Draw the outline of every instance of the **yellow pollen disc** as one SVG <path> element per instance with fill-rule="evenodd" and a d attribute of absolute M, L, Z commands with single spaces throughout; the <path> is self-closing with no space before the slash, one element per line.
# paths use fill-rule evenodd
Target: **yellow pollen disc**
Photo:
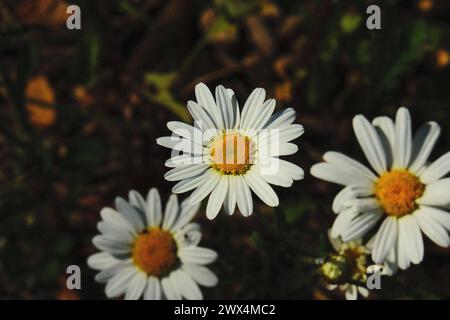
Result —
<path fill-rule="evenodd" d="M 349 276 L 354 280 L 365 280 L 366 276 L 367 258 L 365 246 L 357 245 L 354 243 L 350 242 L 348 246 L 344 246 L 341 250 L 341 254 L 345 256 L 347 261 L 350 272 Z"/>
<path fill-rule="evenodd" d="M 226 134 L 221 138 L 214 141 L 211 148 L 211 155 L 212 167 L 223 174 L 230 174 L 234 175 L 245 174 L 251 166 L 253 162 L 253 144 L 250 138 L 242 136 L 236 133 Z"/>
<path fill-rule="evenodd" d="M 414 212 L 417 207 L 416 200 L 424 194 L 425 187 L 421 182 L 418 177 L 405 170 L 393 170 L 382 175 L 377 182 L 375 186 L 375 194 L 387 214 L 398 217 Z"/>
<path fill-rule="evenodd" d="M 365 281 L 367 277 L 366 275 L 367 259 L 367 252 L 364 246 L 359 245 L 354 242 L 349 242 L 342 245 L 338 254 L 334 254 L 328 257 L 326 261 L 322 265 L 320 270 L 326 282 L 333 284 L 342 284 L 348 282 L 349 280 L 360 281 Z"/>
<path fill-rule="evenodd" d="M 160 276 L 172 270 L 178 261 L 177 256 L 177 245 L 172 235 L 167 231 L 156 228 L 152 228 L 138 235 L 134 243 L 132 254 L 133 261 L 136 266 L 148 275 Z"/>

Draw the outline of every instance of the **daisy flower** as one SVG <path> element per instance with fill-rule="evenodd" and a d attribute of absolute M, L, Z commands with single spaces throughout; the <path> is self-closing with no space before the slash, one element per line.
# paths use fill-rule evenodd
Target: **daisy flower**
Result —
<path fill-rule="evenodd" d="M 303 179 L 304 173 L 300 167 L 277 157 L 297 153 L 298 147 L 290 141 L 302 135 L 304 130 L 300 124 L 292 124 L 296 118 L 295 109 L 289 108 L 274 114 L 275 99 L 265 100 L 266 94 L 265 89 L 257 88 L 250 94 L 241 111 L 233 91 L 220 85 L 215 88 L 215 99 L 206 84 L 200 83 L 195 88 L 196 101 L 188 101 L 188 109 L 195 122 L 195 126 L 175 121 L 167 123 L 168 128 L 173 132 L 172 136 L 157 138 L 157 144 L 173 149 L 172 156 L 165 165 L 172 168 L 164 175 L 167 181 L 180 181 L 171 189 L 175 194 L 194 190 L 189 198 L 191 204 L 197 204 L 209 195 L 206 212 L 208 219 L 215 219 L 223 204 L 226 213 L 232 215 L 237 205 L 242 214 L 247 217 L 254 211 L 251 190 L 266 204 L 273 207 L 278 206 L 280 199 L 269 184 L 290 188 L 294 181 Z"/>
<path fill-rule="evenodd" d="M 100 271 L 95 278 L 97 282 L 106 283 L 105 292 L 108 298 L 118 297 L 124 294 L 124 299 L 138 299 L 142 297 L 147 300 L 158 300 L 162 299 L 177 300 L 184 298 L 197 300 L 203 298 L 199 285 L 210 287 L 217 285 L 218 279 L 209 269 L 204 266 L 214 261 L 217 257 L 216 251 L 198 246 L 201 238 L 200 225 L 190 222 L 198 210 L 198 205 L 192 206 L 185 201 L 179 206 L 176 194 L 170 197 L 163 215 L 159 193 L 156 189 L 150 189 L 146 200 L 136 191 L 129 192 L 129 201 L 119 198 L 115 200 L 116 210 L 109 208 L 102 209 L 101 214 L 102 219 L 97 226 L 101 234 L 93 237 L 93 244 L 102 252 L 93 254 L 88 258 L 87 262 L 90 267 Z"/>
<path fill-rule="evenodd" d="M 338 214 L 332 228 L 332 237 L 341 236 L 344 242 L 359 238 L 374 230 L 374 235 L 372 239 L 372 258 L 377 265 L 387 261 L 394 263 L 401 269 L 407 269 L 411 263 L 416 264 L 422 262 L 424 253 L 423 233 L 439 246 L 449 247 L 450 213 L 444 209 L 450 205 L 450 179 L 445 177 L 450 170 L 450 153 L 446 154 L 431 164 L 427 162 L 440 133 L 440 126 L 434 122 L 425 123 L 412 137 L 410 113 L 406 108 L 401 108 L 397 111 L 395 122 L 387 117 L 378 117 L 371 124 L 363 115 L 358 115 L 354 118 L 353 125 L 356 136 L 368 161 L 372 167 L 373 171 L 362 164 L 338 152 L 327 152 L 324 156 L 325 162 L 311 167 L 311 174 L 318 178 L 346 186 L 335 198 L 333 205 L 334 212 Z"/>
<path fill-rule="evenodd" d="M 367 259 L 369 252 L 367 248 L 361 244 L 361 239 L 356 240 L 344 243 L 338 238 L 331 238 L 329 234 L 329 239 L 337 254 L 332 254 L 321 262 L 319 271 L 327 285 L 327 289 L 331 291 L 337 288 L 344 292 L 347 300 L 357 300 L 358 293 L 363 297 L 367 298 L 369 294 L 369 290 L 365 287 L 354 284 L 358 282 L 362 284 L 366 282 L 367 277 L 366 272 L 368 265 Z"/>
<path fill-rule="evenodd" d="M 370 250 L 369 246 L 362 245 L 361 239 L 358 239 L 344 243 L 340 238 L 333 238 L 330 231 L 328 235 L 330 242 L 337 253 L 332 255 L 321 261 L 320 265 L 319 272 L 327 284 L 327 289 L 331 291 L 337 288 L 344 292 L 347 300 L 356 300 L 359 294 L 365 298 L 369 296 L 369 290 L 365 287 L 356 283 L 366 284 L 367 278 L 367 272 L 373 273 L 374 271 L 379 272 L 383 275 L 393 275 L 393 269 L 387 263 L 381 266 L 369 264 L 370 256 Z"/>

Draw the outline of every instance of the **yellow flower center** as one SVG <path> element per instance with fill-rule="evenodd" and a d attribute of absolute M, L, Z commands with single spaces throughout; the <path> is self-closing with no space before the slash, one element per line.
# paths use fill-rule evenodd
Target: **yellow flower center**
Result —
<path fill-rule="evenodd" d="M 341 250 L 341 255 L 345 256 L 348 264 L 350 273 L 349 275 L 351 279 L 358 281 L 362 281 L 366 279 L 367 255 L 366 249 L 364 246 L 358 245 L 353 242 L 347 243 L 349 244 L 344 244 Z"/>
<path fill-rule="evenodd" d="M 329 257 L 327 261 L 322 264 L 321 269 L 322 274 L 329 283 L 339 283 L 339 282 L 344 276 L 347 270 L 346 265 L 346 261 L 344 257 L 337 255 L 332 255 L 334 256 Z"/>
<path fill-rule="evenodd" d="M 167 231 L 157 228 L 150 228 L 137 236 L 136 240 L 135 240 L 132 252 L 132 258 L 135 265 L 144 272 L 149 275 L 153 275 L 158 277 L 167 273 L 174 268 L 178 261 L 177 254 L 177 245 L 172 235 Z"/>
<path fill-rule="evenodd" d="M 334 254 L 328 257 L 321 267 L 320 270 L 326 282 L 333 284 L 340 284 L 348 282 L 349 280 L 360 281 L 364 281 L 366 278 L 367 254 L 365 247 L 357 244 L 353 242 L 349 242 L 342 245 L 342 246 L 338 254 Z"/>
<path fill-rule="evenodd" d="M 237 133 L 233 133 L 229 134 L 225 134 L 219 139 L 213 141 L 211 148 L 211 155 L 212 167 L 223 174 L 228 174 L 237 175 L 246 173 L 253 164 L 253 160 L 254 146 L 252 141 L 247 137 L 245 137 Z"/>
<path fill-rule="evenodd" d="M 375 186 L 375 195 L 388 215 L 399 217 L 409 214 L 415 211 L 417 207 L 416 200 L 423 195 L 425 188 L 424 184 L 422 184 L 418 177 L 405 170 L 393 170 L 382 175 L 377 182 Z"/>

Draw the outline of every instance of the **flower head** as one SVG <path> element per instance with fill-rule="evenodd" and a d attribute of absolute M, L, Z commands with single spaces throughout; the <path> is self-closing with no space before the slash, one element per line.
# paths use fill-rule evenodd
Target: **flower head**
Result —
<path fill-rule="evenodd" d="M 395 272 L 395 266 L 388 263 L 381 265 L 376 265 L 370 264 L 370 259 L 371 243 L 363 245 L 361 239 L 357 239 L 343 243 L 340 238 L 333 238 L 329 230 L 328 237 L 335 251 L 324 259 L 320 260 L 319 272 L 327 285 L 327 290 L 333 290 L 337 288 L 344 292 L 347 300 L 357 300 L 358 293 L 367 299 L 369 292 L 366 286 L 367 278 L 368 273 L 380 272 L 380 275 L 389 276 Z"/>
<path fill-rule="evenodd" d="M 157 138 L 157 143 L 173 150 L 172 157 L 166 162 L 166 166 L 173 168 L 165 174 L 165 178 L 170 181 L 180 181 L 171 189 L 175 194 L 194 190 L 190 197 L 190 204 L 197 204 L 209 195 L 206 215 L 210 220 L 215 218 L 223 205 L 226 212 L 232 215 L 237 205 L 243 216 L 249 216 L 253 210 L 251 190 L 266 204 L 273 207 L 279 204 L 278 196 L 269 184 L 290 187 L 295 180 L 303 179 L 304 174 L 301 168 L 277 157 L 297 153 L 298 147 L 290 141 L 303 134 L 303 126 L 293 123 L 296 117 L 295 111 L 291 108 L 273 114 L 275 107 L 275 99 L 265 100 L 265 89 L 256 88 L 250 95 L 241 111 L 233 91 L 222 86 L 215 87 L 215 99 L 206 84 L 200 83 L 195 88 L 197 102 L 188 101 L 188 109 L 195 122 L 195 126 L 179 122 L 168 122 L 168 128 L 173 132 L 173 136 Z"/>
<path fill-rule="evenodd" d="M 394 122 L 389 117 L 378 117 L 371 123 L 362 115 L 356 116 L 353 121 L 354 131 L 365 155 L 373 170 L 354 160 L 338 152 L 327 152 L 324 156 L 325 163 L 317 164 L 311 168 L 311 174 L 318 178 L 346 186 L 336 197 L 333 204 L 333 210 L 338 214 L 331 231 L 332 238 L 340 236 L 345 242 L 362 237 L 375 228 L 374 235 L 370 241 L 372 249 L 372 259 L 378 264 L 388 261 L 403 269 L 408 268 L 411 263 L 417 264 L 421 262 L 424 254 L 423 233 L 439 246 L 446 247 L 450 245 L 450 214 L 446 209 L 450 203 L 450 179 L 445 177 L 450 171 L 450 152 L 429 165 L 428 159 L 440 134 L 440 126 L 434 122 L 425 123 L 412 137 L 410 113 L 406 108 L 399 108 Z"/>
<path fill-rule="evenodd" d="M 93 238 L 93 244 L 102 252 L 91 255 L 88 259 L 88 264 L 92 269 L 100 270 L 95 279 L 101 283 L 106 283 L 105 293 L 109 298 L 125 295 L 125 299 L 137 299 L 142 298 L 155 300 L 164 299 L 202 299 L 202 294 L 198 285 L 209 286 L 216 286 L 217 278 L 205 265 L 214 261 L 217 256 L 215 251 L 197 246 L 201 238 L 201 234 L 199 224 L 189 222 L 198 211 L 198 205 L 191 206 L 185 200 L 179 207 L 176 195 L 172 195 L 168 202 L 163 216 L 159 193 L 155 188 L 149 191 L 146 201 L 138 192 L 131 191 L 129 195 L 129 202 L 121 198 L 116 199 L 116 210 L 109 208 L 105 208 L 100 212 L 103 220 L 98 223 L 98 228 L 101 234 Z"/>

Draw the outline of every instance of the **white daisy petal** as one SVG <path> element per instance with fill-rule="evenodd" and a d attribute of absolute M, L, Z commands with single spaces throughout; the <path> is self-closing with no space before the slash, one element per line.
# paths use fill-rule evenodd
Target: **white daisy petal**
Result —
<path fill-rule="evenodd" d="M 188 198 L 181 203 L 181 208 L 179 216 L 177 220 L 172 227 L 172 230 L 175 231 L 187 225 L 194 217 L 198 211 L 200 207 L 200 203 L 199 203 L 192 205 L 190 204 Z"/>
<path fill-rule="evenodd" d="M 384 150 L 386 155 L 387 165 L 388 168 L 391 168 L 393 164 L 393 155 L 394 151 L 393 151 L 395 140 L 395 126 L 392 120 L 388 117 L 382 116 L 383 117 L 378 117 L 373 120 L 373 124 L 380 138 Z"/>
<path fill-rule="evenodd" d="M 202 236 L 200 229 L 201 229 L 199 224 L 195 223 L 190 223 L 176 231 L 175 237 L 179 243 L 182 243 L 182 246 L 187 246 L 192 245 L 196 246 L 200 243 Z"/>
<path fill-rule="evenodd" d="M 343 244 L 340 238 L 341 237 L 333 237 L 331 234 L 331 230 L 328 230 L 328 234 L 327 232 L 328 238 L 331 244 L 335 250 L 336 252 L 340 252 L 341 248 Z"/>
<path fill-rule="evenodd" d="M 372 210 L 365 213 L 360 214 L 353 219 L 350 223 L 348 227 L 342 234 L 342 241 L 347 242 L 361 237 L 373 227 L 378 221 L 382 216 L 381 210 Z"/>
<path fill-rule="evenodd" d="M 129 193 L 129 203 L 134 207 L 144 212 L 146 207 L 145 202 L 141 195 L 136 191 L 134 190 L 130 190 Z"/>
<path fill-rule="evenodd" d="M 177 135 L 193 142 L 194 143 L 198 144 L 203 145 L 204 141 L 203 140 L 203 134 L 201 130 L 185 123 L 184 122 L 176 121 L 169 121 L 167 124 L 168 129 L 172 131 L 173 133 Z"/>
<path fill-rule="evenodd" d="M 271 148 L 271 156 L 283 156 L 295 154 L 299 149 L 298 146 L 293 143 L 280 143 L 279 148 L 278 150 L 273 149 L 275 148 Z"/>
<path fill-rule="evenodd" d="M 379 174 L 385 173 L 387 169 L 387 165 L 386 156 L 382 144 L 378 135 L 376 131 L 372 125 L 368 121 L 363 115 L 359 115 L 354 117 L 353 122 L 353 126 L 356 136 L 367 159 L 374 169 Z"/>
<path fill-rule="evenodd" d="M 342 235 L 344 231 L 348 228 L 352 220 L 356 217 L 357 213 L 353 210 L 348 210 L 348 209 L 338 214 L 332 226 L 330 235 L 334 238 L 336 238 Z"/>
<path fill-rule="evenodd" d="M 335 152 L 326 152 L 323 157 L 325 161 L 338 168 L 351 174 L 356 176 L 360 176 L 370 180 L 371 182 L 376 181 L 377 178 L 373 172 L 359 162 L 341 153 Z"/>
<path fill-rule="evenodd" d="M 123 268 L 114 275 L 108 282 L 105 288 L 105 292 L 108 298 L 114 298 L 119 296 L 123 294 L 127 289 L 129 285 L 129 282 L 138 271 L 134 266 L 130 265 Z"/>
<path fill-rule="evenodd" d="M 226 91 L 231 101 L 231 105 L 234 112 L 234 123 L 232 124 L 232 128 L 236 129 L 239 127 L 240 121 L 240 114 L 239 105 L 237 99 L 233 90 L 231 89 L 226 89 Z"/>
<path fill-rule="evenodd" d="M 398 267 L 403 270 L 409 268 L 411 261 L 410 257 L 409 256 L 408 241 L 408 237 L 407 233 L 408 233 L 407 225 L 401 221 L 398 221 L 399 230 L 398 228 L 397 253 L 396 255 L 397 259 Z"/>
<path fill-rule="evenodd" d="M 190 199 L 190 204 L 195 204 L 201 201 L 208 196 L 211 192 L 216 186 L 220 179 L 220 175 L 213 169 L 209 169 L 209 170 L 205 172 L 203 181 L 191 195 L 189 199 Z"/>
<path fill-rule="evenodd" d="M 392 249 L 389 254 L 388 257 L 387 261 L 384 263 L 382 273 L 381 271 L 381 275 L 390 276 L 394 275 L 397 272 L 398 268 L 397 263 L 395 258 L 391 259 L 391 256 L 395 254 L 397 246 L 397 243 L 395 243 L 395 248 Z"/>
<path fill-rule="evenodd" d="M 135 208 L 138 213 L 144 224 L 147 224 L 147 220 L 146 215 L 147 217 L 148 206 L 147 206 L 145 201 L 141 195 L 141 194 L 134 190 L 129 191 L 129 202 L 131 206 Z"/>
<path fill-rule="evenodd" d="M 190 275 L 185 272 L 181 270 L 175 270 L 171 275 L 171 277 L 175 283 L 176 282 L 182 296 L 183 296 L 188 300 L 202 300 L 203 296 L 196 282 L 192 279 Z"/>
<path fill-rule="evenodd" d="M 188 263 L 203 265 L 211 263 L 216 260 L 217 256 L 216 252 L 210 249 L 201 247 L 190 246 L 184 247 L 179 249 L 179 256 L 183 263 L 190 264 Z"/>
<path fill-rule="evenodd" d="M 345 293 L 346 300 L 357 300 L 357 290 L 355 285 L 350 285 L 347 289 Z"/>
<path fill-rule="evenodd" d="M 275 179 L 275 181 L 280 180 L 286 180 L 291 182 L 304 179 L 304 173 L 303 169 L 296 165 L 290 162 L 275 157 L 271 157 L 265 160 L 255 168 L 259 170 L 259 173 L 264 179 L 270 183 L 267 179 Z"/>
<path fill-rule="evenodd" d="M 135 300 L 139 299 L 142 295 L 144 291 L 147 284 L 147 279 L 146 275 L 142 272 L 136 272 L 134 276 L 131 279 L 126 290 L 124 299 L 127 300 Z"/>
<path fill-rule="evenodd" d="M 169 277 L 163 278 L 161 282 L 162 290 L 164 294 L 164 295 L 167 299 L 168 300 L 181 300 L 181 296 L 174 286 L 172 280 L 171 282 L 170 275 Z"/>
<path fill-rule="evenodd" d="M 183 283 L 180 283 L 177 278 L 176 276 L 176 272 L 179 270 L 174 270 L 176 271 L 171 272 L 168 278 L 177 297 L 176 301 L 177 300 L 182 300 L 183 297 L 182 292 L 182 287 Z"/>
<path fill-rule="evenodd" d="M 177 194 L 186 192 L 194 189 L 198 187 L 203 180 L 204 179 L 203 174 L 202 174 L 197 175 L 197 176 L 182 180 L 173 186 L 172 191 L 172 192 Z"/>
<path fill-rule="evenodd" d="M 356 194 L 352 186 L 347 186 L 338 193 L 334 199 L 332 206 L 332 209 L 335 214 L 342 212 L 346 207 L 345 203 L 349 200 L 354 199 L 355 199 L 357 195 Z"/>
<path fill-rule="evenodd" d="M 427 214 L 426 210 L 420 209 L 413 214 L 422 232 L 436 244 L 442 247 L 446 247 L 450 245 L 450 238 L 447 231 L 441 224 L 437 222 L 433 219 Z"/>
<path fill-rule="evenodd" d="M 146 289 L 144 292 L 144 299 L 147 300 L 161 300 L 162 296 L 162 291 L 160 281 L 156 277 L 150 276 L 147 280 L 147 284 Z"/>
<path fill-rule="evenodd" d="M 450 204 L 450 177 L 445 179 L 439 180 L 430 184 L 426 186 L 425 192 L 421 198 L 417 200 L 417 203 L 424 205 L 437 206 L 446 206 Z"/>
<path fill-rule="evenodd" d="M 250 170 L 247 174 L 243 176 L 245 181 L 252 190 L 263 202 L 269 206 L 274 207 L 278 206 L 279 204 L 278 196 L 276 194 L 267 182 L 265 182 L 261 176 L 257 174 L 255 170 Z"/>
<path fill-rule="evenodd" d="M 449 231 L 450 231 L 450 212 L 444 211 L 440 209 L 426 206 L 421 206 L 421 210 L 425 212 L 432 219 L 440 224 Z"/>
<path fill-rule="evenodd" d="M 326 286 L 327 290 L 331 291 L 335 290 L 338 286 L 335 284 L 327 284 Z"/>
<path fill-rule="evenodd" d="M 126 254 L 130 252 L 130 245 L 127 243 L 121 242 L 117 239 L 102 235 L 98 235 L 93 238 L 92 242 L 96 248 L 97 247 L 100 250 L 105 251 L 111 254 L 116 255 Z"/>
<path fill-rule="evenodd" d="M 290 176 L 279 174 L 274 174 L 272 175 L 262 175 L 262 177 L 267 183 L 279 186 L 285 187 L 289 187 L 293 185 L 293 181 Z"/>
<path fill-rule="evenodd" d="M 178 214 L 178 200 L 176 195 L 171 195 L 166 206 L 162 226 L 162 228 L 166 230 L 170 230 L 177 218 Z"/>
<path fill-rule="evenodd" d="M 393 247 L 388 254 L 386 261 L 384 265 L 384 269 L 382 273 L 382 274 L 391 275 L 395 273 L 397 271 L 398 267 L 398 250 L 399 228 L 397 231 L 397 236 Z"/>
<path fill-rule="evenodd" d="M 259 132 L 268 121 L 270 118 L 275 108 L 276 103 L 274 99 L 269 99 L 261 106 L 259 111 L 258 112 L 252 120 L 251 124 L 250 129 L 255 132 Z"/>
<path fill-rule="evenodd" d="M 101 216 L 104 221 L 113 224 L 117 227 L 122 228 L 134 235 L 136 234 L 136 231 L 134 227 L 125 219 L 123 215 L 119 213 L 115 210 L 111 208 L 103 208 L 100 213 Z"/>
<path fill-rule="evenodd" d="M 426 169 L 420 176 L 421 181 L 426 184 L 429 184 L 433 182 L 437 181 L 446 175 L 450 172 L 450 151 L 442 156 L 437 160 L 430 165 Z"/>
<path fill-rule="evenodd" d="M 412 159 L 412 163 L 408 169 L 413 173 L 418 173 L 426 163 L 440 135 L 441 130 L 439 125 L 435 122 L 428 122 L 421 127 L 417 132 L 414 137 L 413 144 L 413 149 L 411 159 Z"/>
<path fill-rule="evenodd" d="M 212 191 L 208 201 L 206 212 L 207 218 L 211 220 L 215 218 L 219 212 L 225 199 L 226 193 L 227 195 L 228 185 L 228 179 L 222 177 L 217 184 L 213 191 Z"/>
<path fill-rule="evenodd" d="M 164 176 L 164 178 L 168 181 L 177 181 L 194 177 L 203 173 L 209 168 L 209 164 L 196 164 L 194 165 L 187 165 L 179 167 L 174 168 L 168 171 Z"/>
<path fill-rule="evenodd" d="M 360 176 L 350 174 L 347 172 L 328 163 L 319 163 L 311 167 L 310 172 L 314 177 L 327 181 L 346 186 L 353 185 L 357 185 L 370 186 L 372 185 L 369 180 L 364 178 Z"/>
<path fill-rule="evenodd" d="M 253 117 L 259 110 L 259 108 L 264 102 L 266 94 L 265 90 L 261 88 L 255 88 L 252 92 L 246 101 L 243 108 L 241 115 L 241 119 L 240 128 L 251 128 L 251 121 Z"/>
<path fill-rule="evenodd" d="M 225 128 L 229 129 L 233 128 L 234 124 L 234 112 L 228 93 L 227 95 L 226 89 L 222 86 L 220 85 L 216 87 L 215 95 L 216 97 L 217 104 L 221 112 L 224 123 Z"/>
<path fill-rule="evenodd" d="M 378 200 L 375 198 L 365 198 L 359 199 L 352 199 L 348 200 L 345 204 L 345 206 L 350 207 L 357 212 L 364 212 L 380 208 L 380 204 Z"/>
<path fill-rule="evenodd" d="M 296 118 L 296 113 L 294 109 L 292 108 L 288 108 L 284 110 L 283 110 L 272 115 L 271 117 L 264 127 L 264 129 L 280 128 L 286 126 L 287 126 L 294 122 Z"/>
<path fill-rule="evenodd" d="M 362 287 L 358 287 L 358 292 L 365 298 L 367 298 L 369 295 L 369 290 L 366 288 Z"/>
<path fill-rule="evenodd" d="M 237 205 L 239 209 L 239 210 L 244 217 L 247 217 L 251 215 L 253 211 L 253 202 L 251 193 L 249 187 L 242 176 L 237 176 L 235 179 L 236 192 L 235 192 L 237 200 Z"/>
<path fill-rule="evenodd" d="M 173 136 L 167 136 L 161 137 L 156 139 L 157 144 L 162 146 L 168 148 L 179 151 L 185 153 L 194 154 L 200 156 L 203 154 L 203 146 L 202 146 L 184 138 Z"/>
<path fill-rule="evenodd" d="M 207 86 L 203 83 L 198 83 L 195 88 L 195 93 L 198 104 L 207 110 L 211 117 L 215 121 L 216 128 L 220 129 L 224 129 L 224 122 L 220 111 L 214 100 L 213 96 L 211 92 Z"/>
<path fill-rule="evenodd" d="M 405 108 L 403 107 L 398 110 L 396 116 L 395 129 L 395 133 L 394 156 L 393 158 L 394 162 L 393 167 L 402 169 L 407 168 L 409 164 L 411 159 L 412 149 L 412 134 L 410 112 Z"/>
<path fill-rule="evenodd" d="M 190 154 L 182 154 L 173 157 L 169 159 L 165 162 L 165 166 L 171 168 L 172 168 L 189 165 L 196 165 L 201 164 L 205 161 L 203 156 L 194 155 Z"/>
<path fill-rule="evenodd" d="M 159 193 L 156 188 L 153 188 L 148 192 L 147 197 L 147 203 L 148 211 L 146 211 L 146 215 L 149 227 L 157 227 L 160 225 L 162 217 L 162 212 L 161 201 Z"/>
<path fill-rule="evenodd" d="M 403 237 L 405 241 L 403 244 L 403 248 L 407 253 L 409 255 L 409 259 L 412 263 L 417 264 L 421 262 L 423 258 L 424 253 L 424 249 L 422 235 L 419 227 L 414 216 L 410 215 L 406 215 L 398 220 L 399 226 L 403 225 Z"/>
<path fill-rule="evenodd" d="M 236 198 L 235 189 L 237 188 L 235 184 L 236 184 L 234 177 L 230 176 L 228 176 L 228 187 L 224 202 L 224 209 L 227 214 L 231 215 L 234 213 L 236 206 L 237 201 Z"/>
<path fill-rule="evenodd" d="M 209 287 L 213 287 L 217 285 L 218 281 L 218 279 L 214 273 L 207 268 L 202 266 L 190 264 L 183 264 L 182 269 L 187 273 L 198 283 L 203 286 Z"/>
<path fill-rule="evenodd" d="M 304 128 L 302 125 L 298 124 L 292 124 L 277 130 L 279 130 L 279 138 L 280 142 L 288 142 L 297 138 L 304 134 Z"/>
<path fill-rule="evenodd" d="M 97 270 L 101 270 L 106 269 L 112 267 L 117 264 L 120 263 L 120 260 L 114 257 L 108 253 L 106 252 L 100 252 L 98 253 L 93 254 L 87 259 L 87 263 L 90 268 Z"/>
<path fill-rule="evenodd" d="M 117 239 L 119 241 L 130 244 L 134 239 L 135 236 L 126 229 L 116 224 L 111 223 L 104 221 L 100 221 L 97 225 L 97 229 L 104 235 L 108 237 Z"/>
<path fill-rule="evenodd" d="M 272 158 L 277 160 L 279 165 L 279 171 L 280 175 L 287 175 L 292 179 L 296 181 L 298 180 L 302 180 L 304 177 L 304 170 L 298 166 L 292 163 L 282 159 L 274 158 Z"/>
<path fill-rule="evenodd" d="M 383 263 L 388 254 L 395 244 L 397 236 L 398 225 L 397 224 L 397 218 L 393 217 L 387 217 L 383 222 L 381 226 L 375 236 L 372 252 L 372 258 L 374 262 L 379 264 Z"/>
<path fill-rule="evenodd" d="M 137 211 L 126 201 L 122 198 L 121 197 L 117 197 L 115 201 L 115 205 L 117 209 L 122 215 L 135 229 L 135 230 L 140 231 L 144 229 L 144 223 L 141 217 Z"/>
<path fill-rule="evenodd" d="M 216 128 L 214 120 L 207 110 L 200 106 L 200 105 L 193 101 L 188 101 L 187 106 L 188 106 L 188 110 L 193 118 L 196 125 L 197 125 L 203 130 L 213 129 Z"/>
<path fill-rule="evenodd" d="M 104 269 L 95 275 L 94 280 L 99 283 L 106 283 L 121 270 L 122 270 L 124 266 L 124 262 L 120 262 L 118 263 L 105 269 Z"/>

